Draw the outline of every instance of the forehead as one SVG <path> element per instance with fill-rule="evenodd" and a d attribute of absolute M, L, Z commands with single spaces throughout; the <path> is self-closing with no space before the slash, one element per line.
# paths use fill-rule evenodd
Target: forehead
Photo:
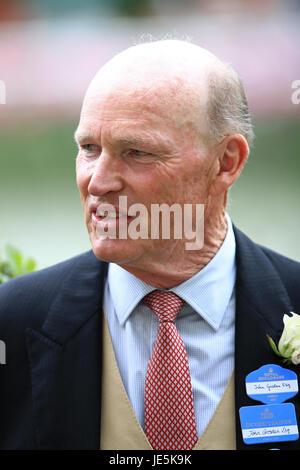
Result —
<path fill-rule="evenodd" d="M 80 121 L 76 135 L 81 135 L 89 132 L 106 128 L 116 132 L 126 129 L 127 130 L 140 128 L 140 130 L 163 131 L 167 130 L 175 135 L 194 132 L 196 127 L 198 132 L 201 127 L 200 122 L 199 104 L 192 90 L 184 86 L 181 79 L 177 79 L 170 82 L 161 80 L 159 84 L 153 82 L 145 85 L 129 84 L 118 84 L 118 86 L 101 86 L 101 83 L 90 87 L 85 97 L 81 112 Z"/>
<path fill-rule="evenodd" d="M 134 84 L 126 86 L 119 84 L 111 88 L 102 87 L 100 83 L 99 86 L 88 91 L 84 99 L 81 116 L 91 113 L 101 115 L 102 119 L 107 119 L 113 116 L 121 120 L 123 116 L 136 118 L 137 117 L 150 119 L 155 116 L 164 119 L 170 118 L 170 109 L 174 117 L 183 107 L 184 102 L 178 98 L 175 85 L 160 84 L 159 86 L 153 84 L 146 86 L 135 86 Z"/>
<path fill-rule="evenodd" d="M 167 130 L 176 132 L 180 127 L 181 121 L 180 106 L 178 102 L 167 99 L 165 95 L 159 90 L 153 90 L 145 89 L 143 90 L 116 90 L 112 92 L 106 93 L 101 92 L 88 94 L 85 99 L 83 105 L 80 118 L 80 122 L 76 133 L 77 137 L 88 132 L 93 132 L 102 130 L 116 134 L 120 134 L 124 132 L 128 134 L 138 129 L 145 134 L 151 130 L 153 132 Z"/>

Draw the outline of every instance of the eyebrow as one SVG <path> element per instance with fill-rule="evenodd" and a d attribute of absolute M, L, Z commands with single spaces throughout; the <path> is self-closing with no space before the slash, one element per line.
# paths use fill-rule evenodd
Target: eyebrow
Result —
<path fill-rule="evenodd" d="M 141 135 L 132 136 L 116 138 L 116 142 L 120 145 L 127 146 L 133 148 L 137 148 L 141 150 L 149 151 L 154 153 L 158 153 L 169 154 L 174 153 L 174 147 L 172 150 L 172 141 L 161 136 L 156 136 L 158 135 L 153 136 Z"/>
<path fill-rule="evenodd" d="M 116 135 L 114 138 L 114 142 L 118 145 L 122 146 L 129 146 L 133 147 L 137 146 L 142 148 L 146 146 L 156 151 L 159 149 L 164 152 L 168 153 L 171 152 L 172 146 L 173 141 L 170 139 L 156 133 L 153 135 L 148 135 L 145 133 L 141 135 L 137 134 L 120 136 Z M 91 141 L 96 143 L 97 139 L 93 135 L 88 133 L 81 133 L 80 131 L 76 130 L 74 134 L 74 138 L 77 144 L 84 142 Z"/>
<path fill-rule="evenodd" d="M 141 136 L 137 135 L 137 136 L 120 137 L 115 138 L 119 145 L 120 144 L 132 146 L 137 145 L 153 145 L 153 138 L 150 138 L 145 136 Z"/>
<path fill-rule="evenodd" d="M 75 142 L 78 143 L 84 141 L 90 140 L 94 140 L 94 138 L 89 134 L 82 134 L 80 133 L 76 130 L 73 137 L 74 137 Z"/>

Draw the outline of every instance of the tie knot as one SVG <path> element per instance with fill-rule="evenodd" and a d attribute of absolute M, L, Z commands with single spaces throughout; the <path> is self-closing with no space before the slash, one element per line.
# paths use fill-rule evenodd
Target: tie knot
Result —
<path fill-rule="evenodd" d="M 171 292 L 155 290 L 146 296 L 142 299 L 145 304 L 157 315 L 159 322 L 174 322 L 179 311 L 184 301 L 175 294 Z"/>

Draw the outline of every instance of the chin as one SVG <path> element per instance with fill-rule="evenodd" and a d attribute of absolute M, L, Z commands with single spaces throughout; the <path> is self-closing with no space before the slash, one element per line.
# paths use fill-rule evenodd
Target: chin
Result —
<path fill-rule="evenodd" d="M 105 262 L 109 262 L 118 264 L 125 263 L 132 261 L 137 258 L 137 250 L 135 245 L 132 240 L 105 239 L 101 240 L 97 239 L 95 240 L 91 240 L 93 252 L 98 259 Z"/>

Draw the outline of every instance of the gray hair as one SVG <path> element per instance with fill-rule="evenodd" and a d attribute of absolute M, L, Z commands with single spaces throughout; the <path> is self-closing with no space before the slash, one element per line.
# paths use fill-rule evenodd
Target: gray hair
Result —
<path fill-rule="evenodd" d="M 208 92 L 207 115 L 209 130 L 209 138 L 215 141 L 220 141 L 229 134 L 238 133 L 244 136 L 250 148 L 254 138 L 254 134 L 252 122 L 247 100 L 242 82 L 235 70 L 229 64 L 223 64 L 225 73 L 220 73 L 216 69 L 210 72 L 208 78 Z"/>

